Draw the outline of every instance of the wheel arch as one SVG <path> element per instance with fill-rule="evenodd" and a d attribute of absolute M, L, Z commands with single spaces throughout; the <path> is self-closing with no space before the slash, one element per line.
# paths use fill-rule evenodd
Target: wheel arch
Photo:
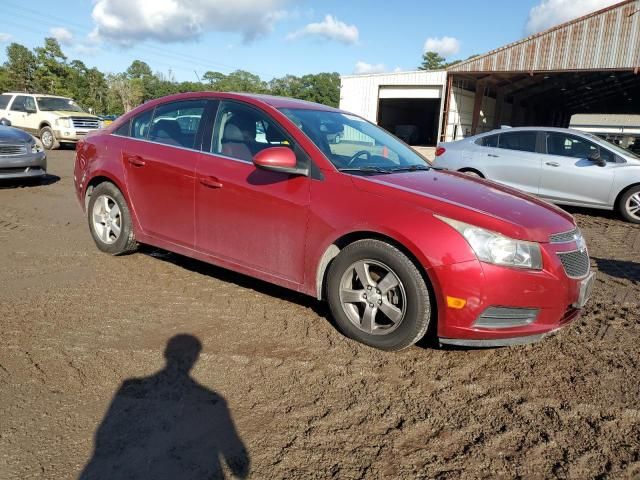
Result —
<path fill-rule="evenodd" d="M 614 209 L 618 209 L 619 207 L 620 202 L 623 196 L 631 189 L 635 187 L 639 187 L 640 186 L 640 182 L 636 182 L 631 184 L 624 187 L 616 196 L 614 203 Z"/>
<path fill-rule="evenodd" d="M 328 268 L 332 260 L 336 258 L 340 251 L 348 245 L 360 240 L 369 239 L 382 241 L 391 245 L 398 249 L 412 261 L 429 287 L 432 296 L 434 293 L 434 284 L 431 280 L 427 271 L 416 253 L 402 242 L 385 233 L 365 230 L 359 230 L 344 234 L 333 241 L 324 251 L 317 264 L 316 273 L 316 298 L 319 300 L 326 298 L 326 283 Z M 434 298 L 432 298 L 432 308 L 436 309 L 436 303 Z"/>
<path fill-rule="evenodd" d="M 48 121 L 41 121 L 38 128 L 38 134 L 44 127 L 48 127 L 51 128 L 51 123 Z"/>
<path fill-rule="evenodd" d="M 475 168 L 468 167 L 464 167 L 458 170 L 458 172 L 464 173 L 468 172 L 472 172 L 477 174 L 480 178 L 486 178 L 486 176 L 481 172 Z"/>
<path fill-rule="evenodd" d="M 96 188 L 95 187 L 102 183 L 107 182 L 114 184 L 120 191 L 129 205 L 131 210 L 130 202 L 127 194 L 125 190 L 119 182 L 112 177 L 107 175 L 103 173 L 99 173 L 92 177 L 87 183 L 83 194 L 84 208 L 86 212 L 88 206 L 92 191 Z"/>

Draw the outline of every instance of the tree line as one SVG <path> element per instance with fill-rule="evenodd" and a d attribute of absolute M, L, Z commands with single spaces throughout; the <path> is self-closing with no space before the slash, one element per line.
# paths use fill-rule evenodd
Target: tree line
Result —
<path fill-rule="evenodd" d="M 53 38 L 45 38 L 43 46 L 31 50 L 19 43 L 11 43 L 6 49 L 7 60 L 0 68 L 0 92 L 15 91 L 66 96 L 75 99 L 83 108 L 98 114 L 121 114 L 148 100 L 175 93 L 211 90 L 271 94 L 296 98 L 338 107 L 340 95 L 340 77 L 338 73 L 323 73 L 298 76 L 290 75 L 265 81 L 255 74 L 242 70 L 237 70 L 227 74 L 209 70 L 197 81 L 176 81 L 171 73 L 153 72 L 148 64 L 140 60 L 134 60 L 125 72 L 105 73 L 94 67 L 89 68 L 81 60 L 70 60 L 64 53 L 58 41 Z"/>

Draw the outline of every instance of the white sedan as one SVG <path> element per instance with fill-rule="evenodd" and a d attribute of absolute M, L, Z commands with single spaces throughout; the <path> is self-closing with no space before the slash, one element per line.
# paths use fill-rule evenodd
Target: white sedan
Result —
<path fill-rule="evenodd" d="M 433 167 L 458 171 L 495 181 L 541 197 L 553 203 L 611 210 L 617 209 L 627 221 L 640 224 L 640 157 L 632 152 L 590 134 L 575 130 L 549 127 L 519 127 L 500 129 L 466 138 L 460 141 L 440 143 L 436 150 L 436 156 Z"/>

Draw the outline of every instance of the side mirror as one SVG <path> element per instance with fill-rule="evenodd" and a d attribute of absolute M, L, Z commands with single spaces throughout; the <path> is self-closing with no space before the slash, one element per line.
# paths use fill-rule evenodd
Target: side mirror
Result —
<path fill-rule="evenodd" d="M 295 154 L 289 147 L 270 147 L 261 151 L 254 156 L 253 162 L 256 167 L 266 170 L 285 173 L 308 176 L 309 172 L 309 168 L 301 168 L 297 167 L 297 159 Z"/>
<path fill-rule="evenodd" d="M 606 166 L 607 161 L 603 159 L 600 154 L 597 150 L 595 151 L 589 155 L 588 160 L 589 160 L 595 163 L 599 166 L 602 167 Z"/>
<path fill-rule="evenodd" d="M 0 125 L 5 126 L 11 126 L 11 121 L 9 119 L 5 118 L 1 118 L 0 121 Z"/>

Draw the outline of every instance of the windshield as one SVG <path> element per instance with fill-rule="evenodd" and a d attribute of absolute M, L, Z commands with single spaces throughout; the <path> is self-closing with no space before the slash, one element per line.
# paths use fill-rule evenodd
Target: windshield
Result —
<path fill-rule="evenodd" d="M 325 155 L 337 169 L 344 171 L 360 172 L 371 174 L 388 173 L 402 170 L 407 171 L 429 169 L 428 165 L 424 159 L 410 148 L 382 129 L 356 116 L 337 112 L 317 110 L 297 109 L 280 109 L 284 114 L 304 132 Z"/>
<path fill-rule="evenodd" d="M 640 156 L 639 156 L 630 150 L 621 147 L 615 144 L 610 141 L 592 134 L 587 133 L 586 135 L 592 139 L 600 142 L 605 144 L 605 146 L 620 155 L 629 156 L 636 159 L 640 159 Z"/>
<path fill-rule="evenodd" d="M 82 108 L 77 105 L 73 100 L 67 98 L 57 97 L 36 97 L 37 102 L 40 110 L 43 111 L 62 111 L 83 112 Z"/>

